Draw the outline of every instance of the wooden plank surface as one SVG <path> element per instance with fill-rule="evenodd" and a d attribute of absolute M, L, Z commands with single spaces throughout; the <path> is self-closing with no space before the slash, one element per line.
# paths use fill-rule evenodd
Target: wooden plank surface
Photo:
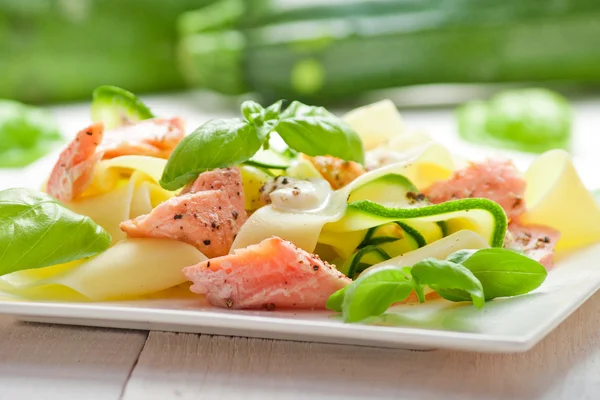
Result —
<path fill-rule="evenodd" d="M 12 318 L 2 316 L 0 320 L 0 400 L 68 400 L 72 399 L 83 400 L 120 400 L 125 384 L 137 360 L 147 337 L 147 332 L 87 328 L 17 322 Z"/>
<path fill-rule="evenodd" d="M 600 293 L 598 293 L 540 344 L 528 353 L 499 355 L 438 351 L 421 352 L 281 341 L 156 332 L 151 333 L 124 392 L 124 400 L 213 399 L 358 399 L 367 398 L 390 399 L 474 399 L 478 400 L 505 399 L 557 399 L 572 400 L 600 398 Z"/>

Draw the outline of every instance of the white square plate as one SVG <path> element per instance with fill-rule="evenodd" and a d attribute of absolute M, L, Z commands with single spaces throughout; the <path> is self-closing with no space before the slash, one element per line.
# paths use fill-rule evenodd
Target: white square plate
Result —
<path fill-rule="evenodd" d="M 441 348 L 488 352 L 519 352 L 528 350 L 543 338 L 600 288 L 600 244 L 561 260 L 549 274 L 545 283 L 537 290 L 527 295 L 488 302 L 482 310 L 467 304 L 456 304 L 441 300 L 418 305 L 398 305 L 374 322 L 385 326 L 344 324 L 333 313 L 325 311 L 237 311 L 217 309 L 196 298 L 118 302 L 90 303 L 28 302 L 6 300 L 0 301 L 0 313 L 14 315 L 23 320 L 41 322 L 150 330 L 160 330 L 305 341 L 417 349 Z"/>
<path fill-rule="evenodd" d="M 419 305 L 404 305 L 395 307 L 382 317 L 372 321 L 381 326 L 342 323 L 335 314 L 327 311 L 233 311 L 214 308 L 198 298 L 188 297 L 179 299 L 92 303 L 30 302 L 0 299 L 0 313 L 13 315 L 22 320 L 68 324 L 137 329 L 204 333 L 306 341 L 418 349 L 444 348 L 488 352 L 520 352 L 530 349 L 566 318 L 600 288 L 600 244 L 579 251 L 557 262 L 544 284 L 536 291 L 526 295 L 508 299 L 498 299 L 487 303 L 481 311 L 469 304 L 457 304 L 439 300 Z M 35 181 L 40 182 L 47 171 L 43 162 L 19 172 L 0 171 L 0 189 L 16 185 L 30 185 Z M 446 113 L 434 115 L 413 115 L 413 120 L 425 117 L 430 124 L 434 120 L 437 133 L 446 135 L 440 140 L 454 149 L 461 148 L 468 154 L 476 154 L 470 146 L 451 140 L 451 114 Z M 594 187 L 598 184 L 597 163 L 580 153 L 576 164 L 587 186 Z M 63 125 L 74 131 L 73 126 L 85 124 L 87 105 L 78 108 L 66 109 L 58 113 Z M 591 131 L 579 134 L 581 139 L 594 136 Z M 532 158 L 528 157 L 519 161 L 521 166 Z"/>

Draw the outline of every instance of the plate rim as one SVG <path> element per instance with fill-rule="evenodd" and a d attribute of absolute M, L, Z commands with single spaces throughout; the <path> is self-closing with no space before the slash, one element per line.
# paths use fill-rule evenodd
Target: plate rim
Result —
<path fill-rule="evenodd" d="M 108 328 L 156 330 L 178 332 L 187 332 L 324 343 L 333 343 L 390 348 L 421 349 L 442 349 L 488 353 L 517 353 L 529 351 L 565 320 L 600 289 L 600 284 L 594 284 L 577 293 L 571 301 L 556 309 L 544 324 L 521 335 L 508 335 L 432 329 L 413 327 L 394 327 L 359 324 L 342 324 L 330 321 L 289 319 L 275 316 L 257 315 L 248 315 L 241 313 L 224 313 L 210 310 L 172 309 L 149 306 L 117 305 L 112 302 L 89 303 L 9 300 L 0 300 L 0 314 L 16 316 L 17 319 L 68 325 L 92 326 Z M 147 324 L 149 328 L 139 328 L 140 324 Z"/>

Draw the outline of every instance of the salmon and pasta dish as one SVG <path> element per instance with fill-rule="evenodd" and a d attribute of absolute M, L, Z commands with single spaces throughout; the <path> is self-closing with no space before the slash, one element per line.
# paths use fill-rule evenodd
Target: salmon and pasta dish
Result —
<path fill-rule="evenodd" d="M 262 105 L 250 100 L 242 103 L 238 118 L 214 119 L 191 129 L 180 116 L 157 116 L 130 91 L 105 85 L 94 92 L 90 120 L 62 150 L 37 189 L 15 188 L 0 191 L 0 226 L 5 236 L 0 253 L 0 290 L 16 298 L 61 301 L 104 301 L 175 296 L 182 292 L 206 304 L 226 309 L 283 310 L 328 310 L 347 322 L 365 322 L 398 304 L 450 301 L 484 309 L 486 302 L 528 294 L 542 285 L 558 259 L 600 241 L 600 209 L 594 196 L 583 184 L 567 151 L 558 149 L 543 153 L 522 171 L 509 158 L 465 158 L 423 133 L 409 128 L 389 99 L 361 107 L 339 116 L 319 107 L 295 101 Z"/>

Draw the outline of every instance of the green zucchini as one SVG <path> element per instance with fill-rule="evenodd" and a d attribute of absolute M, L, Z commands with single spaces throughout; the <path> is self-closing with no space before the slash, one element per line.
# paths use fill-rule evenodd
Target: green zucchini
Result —
<path fill-rule="evenodd" d="M 356 1 L 292 2 L 249 0 L 242 3 L 245 9 L 229 22 L 209 31 L 188 28 L 180 43 L 179 50 L 184 75 L 189 83 L 224 93 L 237 94 L 253 91 L 268 99 L 295 98 L 315 103 L 350 97 L 372 90 L 405 85 L 440 83 L 520 82 L 547 81 L 600 82 L 600 50 L 595 39 L 600 36 L 600 2 L 587 0 L 538 1 L 502 0 Z"/>
<path fill-rule="evenodd" d="M 211 0 L 179 0 L 175 1 L 155 0 L 76 0 L 72 1 L 56 0 L 0 0 L 0 98 L 12 98 L 28 103 L 88 99 L 91 92 L 98 86 L 108 84 L 126 87 L 135 93 L 170 90 L 185 87 L 176 62 L 176 20 L 183 12 L 199 8 L 215 1 Z"/>
<path fill-rule="evenodd" d="M 128 123 L 135 123 L 145 119 L 153 118 L 154 116 L 147 106 L 132 93 L 124 89 L 113 86 L 102 86 L 95 89 L 93 93 L 93 99 L 91 107 L 92 120 L 95 122 L 102 121 L 107 130 L 113 129 Z"/>
<path fill-rule="evenodd" d="M 507 226 L 507 220 L 506 215 L 501 207 L 493 201 L 481 198 L 469 198 L 433 205 L 416 208 L 391 208 L 366 200 L 349 203 L 346 213 L 339 221 L 327 224 L 324 229 L 333 232 L 367 229 L 388 222 L 399 221 L 411 224 L 416 221 L 423 222 L 431 222 L 446 221 L 449 234 L 465 229 L 473 231 L 477 233 L 487 240 L 492 247 L 502 247 Z"/>
<path fill-rule="evenodd" d="M 366 200 L 389 207 L 404 208 L 412 208 L 425 206 L 431 204 L 407 178 L 399 174 L 387 174 L 365 184 L 353 190 L 348 199 L 348 203 Z M 441 239 L 444 235 L 441 227 L 437 222 L 412 220 L 401 223 L 403 227 L 420 236 L 418 237 L 428 243 Z"/>
<path fill-rule="evenodd" d="M 391 257 L 387 252 L 376 246 L 372 245 L 370 246 L 364 247 L 352 255 L 342 266 L 338 268 L 344 274 L 353 279 L 369 266 L 381 262 L 389 260 Z M 366 261 L 368 262 L 361 262 Z"/>
<path fill-rule="evenodd" d="M 251 158 L 244 164 L 267 169 L 285 170 L 291 167 L 295 158 L 275 151 L 270 149 L 261 149 Z"/>
<path fill-rule="evenodd" d="M 493 246 L 499 247 L 503 245 L 504 237 L 507 227 L 507 218 L 501 207 L 492 201 L 485 199 L 465 199 L 434 205 L 417 192 L 416 187 L 404 176 L 391 173 L 379 177 L 355 188 L 349 193 L 346 213 L 340 220 L 326 224 L 319 237 L 319 242 L 333 246 L 342 259 L 346 259 L 339 270 L 353 278 L 369 266 L 409 252 L 439 240 L 449 234 L 466 229 L 477 233 L 486 239 Z M 362 238 L 361 243 L 356 244 Z"/>

